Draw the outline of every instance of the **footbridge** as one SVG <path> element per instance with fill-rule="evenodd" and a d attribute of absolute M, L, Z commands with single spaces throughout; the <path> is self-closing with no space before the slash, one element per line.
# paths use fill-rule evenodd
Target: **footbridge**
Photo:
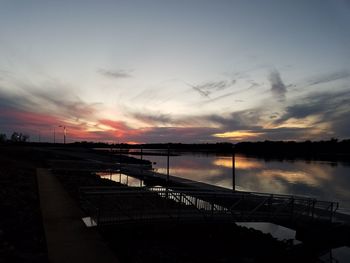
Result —
<path fill-rule="evenodd" d="M 233 191 L 235 192 L 200 190 L 196 188 L 138 187 L 82 187 L 80 190 L 81 204 L 96 225 L 115 225 L 120 224 L 151 223 L 162 221 L 189 222 L 199 221 L 220 222 L 269 222 L 285 226 L 294 229 L 301 225 L 311 224 L 328 225 L 334 223 L 335 215 L 339 203 L 286 195 Z"/>

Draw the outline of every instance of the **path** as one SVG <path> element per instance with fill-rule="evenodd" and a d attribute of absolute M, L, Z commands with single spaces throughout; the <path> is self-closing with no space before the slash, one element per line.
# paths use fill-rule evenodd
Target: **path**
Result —
<path fill-rule="evenodd" d="M 81 219 L 84 215 L 72 198 L 70 197 L 56 177 L 47 169 L 37 168 L 37 175 L 41 209 L 45 231 L 50 263 L 108 263 L 119 262 L 113 253 L 99 235 L 96 229 L 86 227 Z"/>

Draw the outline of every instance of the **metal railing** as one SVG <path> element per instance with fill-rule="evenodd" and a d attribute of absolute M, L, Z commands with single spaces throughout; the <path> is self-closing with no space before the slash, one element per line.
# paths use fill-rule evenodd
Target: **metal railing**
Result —
<path fill-rule="evenodd" d="M 206 191 L 196 189 L 182 188 L 150 187 L 82 187 L 80 190 L 81 202 L 83 207 L 94 221 L 99 225 L 141 222 L 150 222 L 174 220 L 181 221 L 195 221 L 202 220 L 240 222 L 275 222 L 314 221 L 331 222 L 335 212 L 338 208 L 338 202 L 319 201 L 315 199 L 287 195 L 256 193 L 252 192 Z"/>

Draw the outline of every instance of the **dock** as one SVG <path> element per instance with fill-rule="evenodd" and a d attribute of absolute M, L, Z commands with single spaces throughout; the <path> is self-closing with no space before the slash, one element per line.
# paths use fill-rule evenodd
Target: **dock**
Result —
<path fill-rule="evenodd" d="M 227 222 L 268 222 L 284 226 L 296 230 L 299 240 L 310 240 L 310 242 L 329 240 L 334 243 L 338 242 L 350 245 L 350 215 L 339 213 L 338 209 L 339 205 L 337 202 L 317 200 L 313 198 L 285 195 L 236 191 L 170 175 L 159 173 L 140 163 L 129 164 L 113 162 L 109 163 L 95 156 L 88 159 L 68 161 L 75 164 L 65 166 L 62 162 L 58 164 L 55 160 L 51 163 L 53 171 L 64 172 L 64 167 L 68 168 L 70 172 L 88 170 L 93 167 L 92 171 L 107 174 L 118 173 L 133 177 L 143 181 L 146 187 L 95 187 L 81 188 L 81 198 L 91 218 L 98 226 L 154 223 L 161 222 L 173 222 L 180 223 L 205 221 L 214 223 Z M 84 166 L 78 164 L 84 160 Z M 101 164 L 97 168 L 96 164 Z"/>

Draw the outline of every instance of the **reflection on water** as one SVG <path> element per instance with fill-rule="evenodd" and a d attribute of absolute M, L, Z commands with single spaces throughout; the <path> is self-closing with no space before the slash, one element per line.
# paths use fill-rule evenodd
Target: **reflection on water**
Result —
<path fill-rule="evenodd" d="M 263 165 L 263 164 L 255 160 L 238 156 L 236 156 L 235 159 L 235 168 L 238 169 L 246 170 L 247 169 L 256 169 L 265 167 Z M 232 158 L 230 157 L 218 157 L 213 160 L 213 165 L 216 166 L 220 166 L 231 169 L 232 165 Z"/>
<path fill-rule="evenodd" d="M 236 175 L 236 189 L 249 191 L 260 192 L 298 195 L 315 197 L 320 200 L 338 201 L 340 204 L 340 210 L 350 213 L 350 164 L 341 162 L 336 163 L 332 162 L 298 160 L 292 161 L 268 161 L 261 159 L 237 155 L 235 159 Z M 187 153 L 177 156 L 170 156 L 170 174 L 227 188 L 232 188 L 232 156 L 204 155 Z M 245 223 L 244 225 L 250 227 L 269 233 L 279 239 L 294 239 L 295 233 L 294 231 L 273 224 L 263 223 Z M 342 248 L 334 249 L 328 254 L 324 256 L 338 260 L 337 262 L 349 262 L 350 256 L 350 250 L 347 246 Z M 166 173 L 167 161 L 167 156 L 144 156 L 144 158 L 154 162 L 153 168 L 162 173 Z M 143 184 L 139 180 L 125 175 L 113 174 L 112 179 L 125 184 L 135 186 L 139 186 Z M 104 177 L 110 179 L 110 174 Z"/>
<path fill-rule="evenodd" d="M 268 161 L 261 159 L 237 155 L 235 159 L 236 175 L 236 189 L 250 191 L 308 196 L 314 197 L 321 200 L 340 201 L 340 208 L 345 209 L 350 211 L 350 168 L 349 163 L 295 160 L 297 161 Z M 232 156 L 204 155 L 187 153 L 179 156 L 170 156 L 170 173 L 173 175 L 203 182 L 228 188 L 232 188 Z M 156 163 L 154 166 L 160 173 L 166 173 L 166 156 L 145 156 L 144 158 Z"/>
<path fill-rule="evenodd" d="M 112 173 L 112 174 L 105 175 L 107 174 L 99 174 L 100 177 L 106 179 L 112 180 L 116 182 L 118 182 L 127 186 L 137 187 L 141 187 L 145 186 L 142 180 L 123 174 L 117 173 Z"/>
<path fill-rule="evenodd" d="M 264 233 L 268 233 L 280 240 L 293 240 L 293 244 L 297 244 L 302 242 L 295 240 L 296 231 L 285 227 L 274 224 L 268 223 L 255 223 L 249 222 L 247 223 L 237 223 L 237 225 L 244 226 L 250 228 L 250 227 L 261 231 Z"/>

